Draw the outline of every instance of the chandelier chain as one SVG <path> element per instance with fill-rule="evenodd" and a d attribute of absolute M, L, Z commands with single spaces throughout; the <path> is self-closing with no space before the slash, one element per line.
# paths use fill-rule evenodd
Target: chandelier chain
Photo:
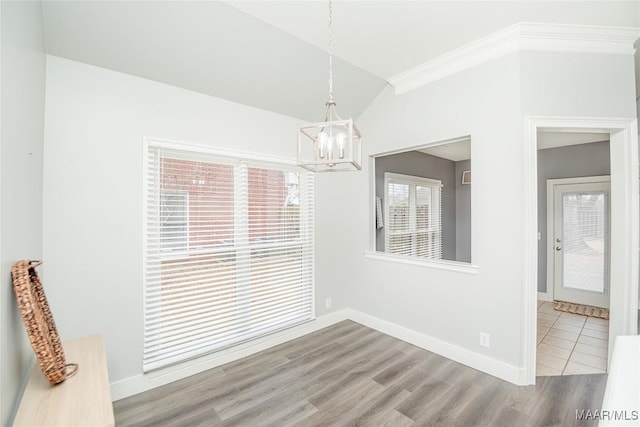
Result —
<path fill-rule="evenodd" d="M 332 18 L 333 14 L 333 10 L 332 1 L 329 1 L 329 99 L 329 103 L 334 103 L 333 96 L 333 20 Z"/>
<path fill-rule="evenodd" d="M 335 110 L 335 103 L 333 95 L 333 1 L 328 0 L 328 88 L 328 99 L 325 105 L 325 111 L 324 120 L 321 119 L 317 122 L 299 126 L 298 131 L 297 164 L 302 167 L 314 172 L 361 170 L 362 158 L 361 135 L 352 118 L 342 120 Z"/>

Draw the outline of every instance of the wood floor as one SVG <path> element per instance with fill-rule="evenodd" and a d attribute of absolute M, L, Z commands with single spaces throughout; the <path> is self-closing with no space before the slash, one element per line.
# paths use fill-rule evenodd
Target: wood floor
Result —
<path fill-rule="evenodd" d="M 399 426 L 553 426 L 596 425 L 598 421 L 576 421 L 576 410 L 600 410 L 607 375 L 584 375 L 538 378 L 536 386 L 519 387 L 381 333 L 351 321 L 345 321 L 254 355 L 114 403 L 117 426 Z"/>

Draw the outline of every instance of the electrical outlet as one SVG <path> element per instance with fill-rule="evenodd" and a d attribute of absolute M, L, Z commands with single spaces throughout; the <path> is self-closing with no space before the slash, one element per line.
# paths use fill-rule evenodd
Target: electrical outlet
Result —
<path fill-rule="evenodd" d="M 480 332 L 480 345 L 484 347 L 489 348 L 490 346 L 490 336 L 488 333 Z"/>
<path fill-rule="evenodd" d="M 327 298 L 325 302 L 325 308 L 329 309 L 330 308 L 332 307 L 332 302 L 331 298 Z"/>

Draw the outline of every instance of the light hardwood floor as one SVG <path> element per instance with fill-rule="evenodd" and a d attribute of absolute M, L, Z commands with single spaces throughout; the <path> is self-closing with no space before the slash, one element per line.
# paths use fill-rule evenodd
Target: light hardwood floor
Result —
<path fill-rule="evenodd" d="M 607 375 L 582 375 L 538 378 L 536 386 L 519 387 L 381 333 L 351 321 L 345 321 L 254 355 L 114 403 L 117 426 L 405 426 L 552 426 L 597 425 L 595 421 L 576 421 L 576 410 L 600 409 Z"/>

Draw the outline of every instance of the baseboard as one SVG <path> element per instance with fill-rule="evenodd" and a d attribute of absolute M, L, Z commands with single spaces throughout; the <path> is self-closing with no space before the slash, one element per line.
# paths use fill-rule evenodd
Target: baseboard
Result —
<path fill-rule="evenodd" d="M 547 292 L 538 292 L 537 297 L 538 300 L 545 301 L 553 301 L 553 297 Z"/>
<path fill-rule="evenodd" d="M 148 373 L 142 374 L 116 381 L 111 383 L 111 393 L 113 402 L 178 380 L 216 367 L 267 349 L 310 333 L 347 319 L 346 314 L 348 310 L 344 309 L 333 312 L 297 326 L 245 343 L 196 359 Z"/>
<path fill-rule="evenodd" d="M 386 334 L 407 342 L 455 361 L 501 379 L 517 385 L 526 385 L 524 370 L 520 368 L 455 345 L 432 337 L 393 323 L 352 309 L 347 309 L 347 317 L 354 321 Z"/>
<path fill-rule="evenodd" d="M 342 309 L 320 317 L 299 326 L 193 360 L 152 372 L 138 375 L 111 383 L 111 394 L 114 401 L 128 397 L 213 368 L 253 354 L 313 332 L 344 320 L 351 320 L 455 361 L 517 385 L 526 385 L 526 380 L 523 369 L 421 333 L 379 318 L 351 309 Z"/>

